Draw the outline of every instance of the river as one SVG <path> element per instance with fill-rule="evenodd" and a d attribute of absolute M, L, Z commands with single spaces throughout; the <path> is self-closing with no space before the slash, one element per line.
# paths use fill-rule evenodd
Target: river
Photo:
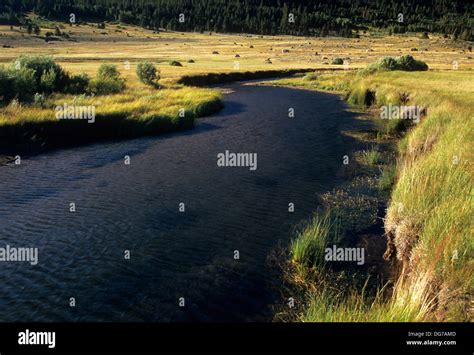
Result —
<path fill-rule="evenodd" d="M 234 91 L 224 97 L 226 106 L 219 114 L 198 120 L 193 130 L 159 136 L 96 144 L 55 151 L 23 159 L 22 164 L 0 167 L 0 246 L 38 248 L 39 258 L 37 266 L 22 262 L 0 262 L 0 321 L 258 321 L 271 319 L 270 303 L 281 300 L 271 286 L 275 281 L 266 259 L 278 244 L 287 245 L 296 226 L 309 217 L 318 205 L 317 194 L 331 189 L 341 181 L 337 174 L 345 155 L 355 151 L 357 144 L 341 134 L 341 130 L 359 128 L 365 123 L 354 119 L 355 115 L 338 96 L 310 91 L 266 86 L 234 84 L 228 87 Z M 217 167 L 217 154 L 226 152 L 257 153 L 258 163 L 256 171 L 245 167 Z M 288 203 L 294 203 L 295 212 L 288 212 Z M 130 165 L 124 164 L 124 155 L 130 155 Z M 294 118 L 288 117 L 289 108 L 294 108 Z M 71 202 L 75 203 L 76 212 L 69 212 Z M 184 203 L 185 212 L 179 212 L 179 203 Z M 75 298 L 75 307 L 70 307 L 71 296 Z M 124 257 L 126 249 L 130 252 L 130 260 Z"/>

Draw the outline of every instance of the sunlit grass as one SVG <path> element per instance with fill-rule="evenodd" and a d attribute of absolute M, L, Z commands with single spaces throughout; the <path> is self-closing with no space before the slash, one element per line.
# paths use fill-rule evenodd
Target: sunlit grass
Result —
<path fill-rule="evenodd" d="M 325 263 L 324 256 L 325 250 L 332 232 L 333 226 L 329 214 L 316 214 L 311 220 L 304 230 L 300 231 L 291 244 L 291 257 L 294 262 L 306 266 L 320 270 L 324 268 Z"/>
<path fill-rule="evenodd" d="M 125 91 L 115 95 L 96 96 L 53 94 L 44 103 L 42 108 L 31 104 L 19 104 L 14 102 L 5 107 L 0 109 L 0 132 L 4 137 L 2 145 L 10 149 L 18 146 L 29 147 L 34 150 L 40 147 L 54 147 L 106 139 L 116 139 L 168 132 L 178 130 L 191 128 L 196 118 L 206 116 L 218 111 L 223 105 L 222 95 L 218 90 L 180 86 L 163 87 L 159 90 L 134 81 L 129 81 Z M 95 123 L 89 123 L 83 120 L 57 120 L 55 108 L 64 104 L 80 106 L 93 106 L 95 110 Z"/>
<path fill-rule="evenodd" d="M 269 84 L 280 86 L 286 86 L 304 88 L 314 90 L 327 91 L 331 92 L 344 93 L 348 91 L 355 74 L 349 71 L 345 72 L 333 72 L 324 71 L 311 73 L 295 78 L 286 78 L 273 81 Z"/>
<path fill-rule="evenodd" d="M 470 72 L 451 71 L 447 72 L 387 72 L 355 79 L 351 82 L 348 97 L 353 104 L 366 105 L 370 96 L 370 105 L 375 108 L 389 103 L 398 104 L 418 105 L 427 109 L 427 115 L 418 123 L 412 126 L 404 138 L 399 141 L 399 157 L 397 167 L 385 166 L 378 185 L 383 189 L 388 189 L 394 183 L 385 221 L 385 231 L 394 244 L 396 257 L 403 267 L 390 294 L 383 297 L 380 291 L 371 299 L 362 291 L 354 290 L 348 294 L 334 290 L 330 283 L 322 283 L 317 292 L 313 290 L 307 307 L 300 316 L 300 321 L 411 321 L 470 321 L 468 295 L 473 293 L 474 266 L 473 259 L 474 243 L 472 225 L 474 206 L 472 202 L 472 190 L 474 174 L 472 142 L 474 138 L 474 74 Z M 364 156 L 367 164 L 375 164 L 378 158 L 374 150 L 365 152 Z M 292 79 L 293 85 L 300 82 Z"/>
<path fill-rule="evenodd" d="M 381 153 L 376 149 L 372 149 L 368 150 L 363 150 L 361 153 L 361 157 L 364 164 L 368 166 L 373 167 L 380 163 L 381 163 L 382 159 Z"/>

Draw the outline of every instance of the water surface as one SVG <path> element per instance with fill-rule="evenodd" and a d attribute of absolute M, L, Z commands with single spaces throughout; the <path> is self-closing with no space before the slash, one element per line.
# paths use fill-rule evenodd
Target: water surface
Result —
<path fill-rule="evenodd" d="M 317 207 L 317 195 L 330 189 L 338 183 L 336 173 L 342 163 L 342 157 L 354 150 L 355 143 L 341 134 L 341 130 L 361 126 L 338 96 L 301 90 L 263 86 L 233 85 L 234 92 L 226 96 L 226 108 L 217 115 L 199 120 L 194 130 L 161 136 L 97 144 L 52 152 L 23 160 L 21 166 L 0 166 L 0 246 L 39 247 L 39 264 L 35 266 L 25 263 L 0 263 L 0 321 L 250 321 L 271 319 L 268 306 L 280 297 L 270 286 L 274 280 L 265 259 L 278 243 L 288 244 L 293 229 Z M 217 168 L 217 154 L 226 150 L 233 152 L 257 152 L 258 167 L 255 172 L 245 168 Z M 69 202 L 76 203 L 76 213 L 69 213 Z M 76 308 L 69 307 L 69 297 L 76 297 Z M 288 213 L 289 202 L 295 203 L 295 213 Z M 124 165 L 124 155 L 131 156 L 131 165 Z M 185 213 L 178 212 L 179 202 L 185 203 Z M 185 308 L 178 307 L 179 297 L 185 298 Z M 288 118 L 288 108 L 294 108 L 295 118 Z M 124 260 L 124 250 L 130 250 L 131 260 Z M 239 250 L 240 260 L 234 260 L 234 250 Z"/>

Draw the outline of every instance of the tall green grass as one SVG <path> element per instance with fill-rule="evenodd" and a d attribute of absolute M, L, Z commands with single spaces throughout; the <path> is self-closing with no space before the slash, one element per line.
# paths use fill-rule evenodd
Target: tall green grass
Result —
<path fill-rule="evenodd" d="M 369 150 L 363 150 L 361 156 L 362 154 L 362 159 L 364 164 L 368 166 L 373 167 L 379 164 L 382 160 L 382 156 L 380 152 L 376 149 L 371 149 Z"/>
<path fill-rule="evenodd" d="M 291 257 L 294 262 L 304 266 L 315 268 L 319 270 L 323 269 L 325 264 L 324 255 L 332 231 L 333 225 L 329 214 L 320 214 L 315 214 L 308 224 L 297 236 L 291 243 Z"/>
<path fill-rule="evenodd" d="M 348 294 L 334 289 L 333 285 L 322 283 L 318 292 L 312 292 L 308 306 L 299 317 L 300 321 L 470 321 L 472 316 L 469 312 L 469 295 L 473 293 L 474 267 L 474 240 L 472 232 L 472 218 L 474 211 L 472 200 L 472 189 L 474 178 L 474 155 L 471 147 L 474 140 L 474 72 L 413 72 L 391 71 L 357 78 L 352 83 L 348 97 L 350 102 L 364 106 L 370 101 L 370 106 L 377 107 L 388 103 L 401 104 L 407 103 L 427 108 L 427 115 L 418 123 L 410 128 L 399 142 L 398 166 L 385 166 L 378 185 L 385 190 L 393 186 L 384 224 L 389 243 L 386 257 L 396 260 L 401 268 L 389 293 L 383 296 L 379 291 L 375 297 L 367 297 L 364 292 L 355 290 Z M 367 152 L 367 163 L 375 162 L 375 153 Z"/>
<path fill-rule="evenodd" d="M 382 173 L 379 180 L 379 188 L 382 190 L 387 190 L 387 191 L 391 189 L 395 181 L 396 177 L 396 167 L 394 164 L 390 164 L 385 166 L 382 168 Z"/>

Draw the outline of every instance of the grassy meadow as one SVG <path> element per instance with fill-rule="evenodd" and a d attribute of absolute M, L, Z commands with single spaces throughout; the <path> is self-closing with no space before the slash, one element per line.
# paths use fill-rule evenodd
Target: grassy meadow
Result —
<path fill-rule="evenodd" d="M 182 83 L 195 85 L 199 82 L 205 85 L 233 79 L 265 77 L 265 71 L 273 71 L 281 75 L 286 72 L 311 68 L 316 69 L 351 69 L 362 68 L 382 55 L 394 55 L 415 51 L 418 58 L 429 62 L 430 68 L 441 69 L 451 69 L 454 61 L 459 67 L 471 70 L 474 66 L 471 54 L 465 45 L 439 36 L 424 40 L 419 34 L 385 37 L 375 31 L 356 39 L 245 35 L 206 33 L 187 33 L 163 31 L 158 32 L 120 23 L 106 23 L 105 28 L 100 28 L 94 23 L 71 24 L 55 22 L 30 14 L 30 19 L 41 27 L 40 35 L 28 34 L 25 28 L 0 26 L 0 65 L 10 65 L 19 55 L 49 55 L 71 75 L 84 73 L 93 79 L 101 63 L 115 64 L 126 84 L 125 90 L 117 94 L 94 97 L 53 93 L 41 106 L 26 104 L 4 106 L 0 108 L 0 124 L 2 128 L 3 148 L 15 145 L 22 147 L 44 147 L 60 145 L 77 140 L 90 141 L 106 138 L 119 138 L 188 128 L 192 126 L 194 118 L 215 112 L 222 107 L 222 96 L 218 90 L 193 87 L 185 87 Z M 97 122 L 92 128 L 83 122 L 58 122 L 52 114 L 54 107 L 64 103 L 75 105 L 92 105 L 96 106 Z M 159 89 L 149 87 L 138 80 L 135 72 L 138 62 L 148 61 L 154 64 L 160 72 Z M 339 83 L 336 88 L 343 91 L 347 88 L 347 79 L 337 79 Z M 74 138 L 54 142 L 60 132 L 69 137 L 74 131 Z M 56 27 L 67 37 L 54 35 Z M 228 75 L 224 77 L 210 76 L 209 73 L 219 73 Z M 185 117 L 180 117 L 179 113 L 185 111 Z M 323 84 L 317 89 L 326 89 Z M 347 74 L 336 77 L 344 78 Z"/>
<path fill-rule="evenodd" d="M 19 147 L 44 147 L 62 145 L 66 142 L 54 142 L 60 132 L 67 136 L 74 132 L 75 137 L 66 141 L 90 141 L 106 138 L 112 139 L 145 134 L 151 134 L 191 127 L 195 117 L 213 113 L 222 108 L 222 96 L 218 90 L 186 87 L 182 83 L 193 85 L 199 82 L 203 85 L 243 78 L 265 77 L 265 71 L 284 72 L 306 69 L 354 69 L 364 67 L 381 56 L 415 52 L 418 59 L 426 60 L 432 69 L 451 69 L 454 62 L 460 68 L 471 70 L 474 66 L 471 53 L 463 43 L 433 35 L 430 39 L 424 39 L 418 34 L 386 37 L 375 31 L 354 39 L 222 34 L 212 33 L 187 33 L 163 31 L 158 32 L 120 23 L 106 23 L 105 28 L 100 28 L 94 23 L 71 24 L 55 22 L 30 14 L 30 19 L 41 27 L 40 35 L 28 34 L 25 28 L 5 26 L 0 26 L 0 65 L 9 66 L 19 55 L 49 55 L 71 75 L 84 73 L 93 78 L 102 63 L 115 64 L 126 84 L 125 90 L 121 93 L 99 97 L 84 97 L 54 93 L 41 106 L 25 104 L 0 107 L 0 124 L 2 128 L 3 148 L 10 147 L 15 144 Z M 75 105 L 95 105 L 98 121 L 92 128 L 83 122 L 57 122 L 52 114 L 53 108 L 64 103 Z M 138 62 L 148 61 L 156 65 L 160 73 L 159 90 L 149 87 L 138 80 L 135 72 Z M 318 80 L 317 89 L 335 88 L 343 91 L 347 89 L 349 73 L 335 77 L 338 82 L 336 86 L 327 85 Z M 56 27 L 67 37 L 54 35 Z M 224 77 L 210 76 L 209 73 L 219 73 L 228 75 Z M 184 111 L 185 118 L 178 116 Z"/>

